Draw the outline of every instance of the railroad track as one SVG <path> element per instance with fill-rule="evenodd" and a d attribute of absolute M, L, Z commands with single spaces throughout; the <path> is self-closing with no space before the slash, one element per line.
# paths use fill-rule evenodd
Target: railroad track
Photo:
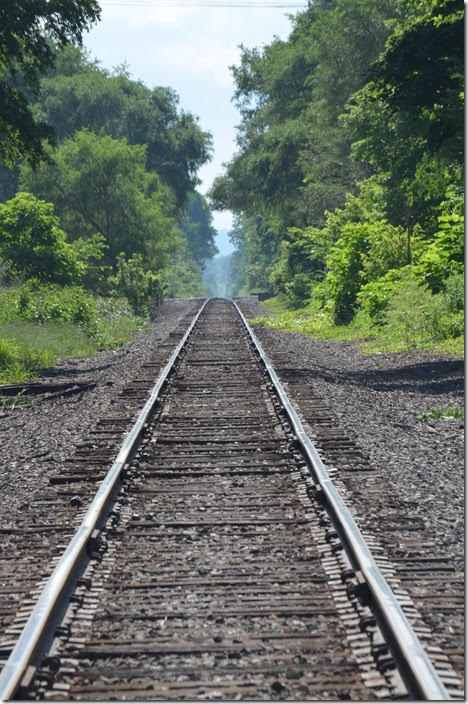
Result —
<path fill-rule="evenodd" d="M 0 651 L 5 663 L 0 680 L 0 695 L 5 698 L 68 699 L 228 699 L 339 699 L 368 700 L 411 697 L 433 699 L 461 698 L 459 683 L 442 652 L 425 642 L 435 668 L 425 653 L 409 623 L 414 617 L 414 606 L 403 593 L 394 597 L 369 553 L 268 362 L 264 363 L 243 319 L 229 302 L 214 300 L 200 312 L 171 357 L 113 464 L 115 440 L 134 418 L 127 408 L 146 395 L 152 368 L 116 406 L 115 415 L 100 422 L 65 471 L 52 478 L 52 485 L 68 498 L 73 517 L 68 521 L 79 529 L 63 554 L 54 558 L 52 577 L 45 574 L 6 632 Z M 100 486 L 96 499 L 88 508 L 86 487 Z M 50 533 L 64 525 L 51 522 Z"/>

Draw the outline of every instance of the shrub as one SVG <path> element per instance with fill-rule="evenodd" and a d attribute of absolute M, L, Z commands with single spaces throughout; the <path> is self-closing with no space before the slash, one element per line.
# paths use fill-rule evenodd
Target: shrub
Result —
<path fill-rule="evenodd" d="M 420 284 L 410 274 L 394 284 L 395 290 L 388 303 L 388 309 L 386 315 L 386 328 L 385 335 L 405 341 L 406 348 L 412 348 L 435 341 L 439 341 L 457 337 L 463 334 L 464 322 L 462 310 L 450 311 L 446 302 L 446 293 L 432 294 L 428 288 Z"/>
<path fill-rule="evenodd" d="M 137 254 L 127 260 L 124 254 L 120 253 L 117 258 L 117 270 L 116 274 L 108 279 L 111 294 L 125 296 L 131 305 L 136 314 L 147 314 L 153 299 L 162 297 L 164 286 L 163 280 L 161 275 L 145 270 L 143 266 L 143 259 L 141 255 Z"/>
<path fill-rule="evenodd" d="M 402 228 L 393 226 L 384 219 L 374 222 L 348 223 L 343 227 L 342 236 L 331 249 L 327 261 L 329 272 L 325 278 L 330 297 L 333 302 L 335 324 L 348 323 L 355 314 L 356 300 L 361 287 L 370 281 L 375 281 L 391 269 L 403 266 L 406 262 L 406 235 Z"/>
<path fill-rule="evenodd" d="M 396 284 L 408 273 L 409 267 L 404 267 L 400 269 L 392 269 L 376 281 L 369 282 L 362 287 L 356 297 L 357 302 L 361 310 L 368 315 L 373 325 L 382 326 L 386 321 L 386 314 L 390 300 L 396 289 Z"/>
<path fill-rule="evenodd" d="M 67 242 L 65 233 L 60 229 L 58 217 L 54 215 L 54 205 L 35 198 L 32 194 L 20 192 L 5 204 L 0 204 L 0 257 L 10 279 L 22 279 L 34 277 L 43 282 L 51 282 L 68 283 L 75 282 L 84 271 L 85 266 L 78 257 L 73 247 Z"/>
<path fill-rule="evenodd" d="M 448 310 L 453 313 L 459 312 L 464 310 L 464 297 L 465 291 L 463 274 L 453 274 L 446 280 L 443 292 L 443 297 Z"/>
<path fill-rule="evenodd" d="M 31 280 L 19 286 L 5 289 L 0 293 L 0 320 L 27 320 L 39 323 L 52 320 L 68 323 L 77 323 L 88 335 L 95 335 L 98 331 L 95 303 L 93 296 L 80 287 L 74 286 L 64 287 L 54 284 L 42 284 L 36 280 Z"/>
<path fill-rule="evenodd" d="M 438 230 L 435 235 L 434 241 L 430 244 L 420 258 L 418 269 L 422 278 L 434 292 L 440 291 L 444 286 L 444 282 L 454 274 L 462 274 L 464 270 L 464 227 L 463 204 L 463 194 L 458 192 L 453 188 L 448 188 L 447 199 L 440 204 L 440 214 L 438 218 Z"/>
<path fill-rule="evenodd" d="M 289 228 L 289 239 L 281 242 L 278 258 L 270 276 L 270 280 L 275 290 L 285 294 L 290 305 L 300 306 L 307 302 L 311 295 L 313 286 L 324 277 L 325 265 L 324 256 L 323 235 L 321 230 L 311 227 L 304 230 L 296 228 Z"/>

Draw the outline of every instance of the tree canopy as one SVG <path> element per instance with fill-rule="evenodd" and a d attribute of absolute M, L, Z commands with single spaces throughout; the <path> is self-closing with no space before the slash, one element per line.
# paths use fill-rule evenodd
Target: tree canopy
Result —
<path fill-rule="evenodd" d="M 14 161 L 4 159 L 0 169 L 0 196 L 8 202 L 20 188 L 52 204 L 67 238 L 87 261 L 87 268 L 81 279 L 87 286 L 104 291 L 125 291 L 130 297 L 130 284 L 135 286 L 132 306 L 142 311 L 141 296 L 155 290 L 162 292 L 164 275 L 171 278 L 173 291 L 177 290 L 177 277 L 184 280 L 185 291 L 200 292 L 203 262 L 214 253 L 214 232 L 206 201 L 196 192 L 198 168 L 211 157 L 211 136 L 200 128 L 197 117 L 188 112 L 179 110 L 177 92 L 166 87 L 149 88 L 139 81 L 132 80 L 123 65 L 109 73 L 77 45 L 61 44 L 53 35 L 46 35 L 43 46 L 50 57 L 34 75 L 35 89 L 28 94 L 27 107 L 35 124 L 44 126 L 50 142 L 41 142 L 41 152 L 34 160 L 13 149 Z M 177 248 L 181 250 L 179 273 L 173 273 Z M 182 271 L 187 265 L 190 276 Z"/>
<path fill-rule="evenodd" d="M 71 47 L 61 53 L 53 70 L 42 79 L 40 96 L 35 106 L 35 113 L 39 119 L 53 126 L 60 140 L 70 138 L 75 132 L 85 129 L 117 139 L 124 138 L 132 145 L 146 145 L 146 170 L 157 172 L 164 182 L 172 189 L 179 207 L 183 207 L 187 196 L 198 184 L 197 171 L 211 156 L 211 136 L 199 127 L 197 119 L 190 113 L 178 110 L 178 97 L 174 90 L 164 87 L 149 88 L 142 83 L 131 79 L 123 67 L 111 73 L 101 68 L 77 48 Z"/>
<path fill-rule="evenodd" d="M 41 72 L 53 65 L 57 49 L 81 41 L 83 32 L 94 22 L 99 19 L 100 9 L 97 0 L 56 0 L 52 3 L 47 0 L 13 0 L 0 4 L 0 160 L 10 165 L 19 157 L 25 158 L 35 165 L 44 155 L 42 140 L 53 142 L 53 132 L 47 123 L 35 119 L 29 102 L 31 97 L 38 95 Z"/>
<path fill-rule="evenodd" d="M 106 263 L 112 267 L 120 253 L 131 256 L 137 253 L 143 254 L 146 262 L 157 271 L 164 267 L 176 242 L 170 191 L 161 182 L 157 175 L 146 171 L 146 147 L 141 145 L 129 145 L 125 139 L 114 139 L 108 135 L 100 136 L 86 130 L 75 133 L 74 137 L 63 141 L 55 152 L 53 161 L 36 170 L 23 165 L 21 184 L 37 196 L 53 202 L 64 228 L 72 239 L 97 233 L 103 237 L 106 245 L 104 257 Z"/>
<path fill-rule="evenodd" d="M 239 65 L 232 68 L 235 84 L 234 98 L 241 116 L 236 153 L 209 193 L 214 207 L 232 209 L 238 217 L 231 238 L 239 248 L 233 257 L 239 290 L 272 290 L 284 294 L 292 306 L 312 300 L 329 312 L 336 324 L 350 321 L 361 303 L 379 319 L 392 291 L 406 275 L 437 296 L 454 276 L 459 276 L 462 255 L 460 207 L 463 183 L 463 3 L 456 0 L 317 0 L 293 18 L 290 36 L 261 48 L 243 48 Z"/>
<path fill-rule="evenodd" d="M 81 264 L 76 251 L 66 240 L 66 235 L 59 225 L 59 219 L 54 213 L 53 205 L 35 198 L 32 194 L 20 192 L 6 204 L 0 204 L 0 271 L 2 275 L 12 279 L 18 278 L 23 279 L 32 278 L 45 282 L 74 283 L 82 272 Z"/>

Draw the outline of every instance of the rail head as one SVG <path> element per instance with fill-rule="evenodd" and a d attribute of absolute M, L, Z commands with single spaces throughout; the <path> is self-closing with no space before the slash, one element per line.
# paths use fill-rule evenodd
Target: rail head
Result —
<path fill-rule="evenodd" d="M 243 324 L 265 368 L 307 460 L 315 482 L 319 484 L 352 560 L 357 569 L 361 571 L 366 581 L 381 623 L 385 629 L 396 659 L 401 666 L 401 674 L 411 694 L 421 699 L 438 701 L 451 699 L 393 593 L 378 567 L 359 529 L 345 505 L 330 477 L 315 447 L 305 431 L 302 424 L 262 346 L 236 302 L 232 301 Z"/>
<path fill-rule="evenodd" d="M 65 550 L 45 586 L 25 626 L 0 674 L 0 702 L 7 701 L 14 696 L 29 665 L 38 652 L 42 651 L 42 645 L 49 635 L 50 624 L 60 607 L 60 602 L 69 591 L 74 579 L 78 564 L 82 562 L 92 535 L 104 515 L 115 492 L 124 467 L 138 442 L 144 427 L 161 393 L 163 387 L 175 363 L 186 344 L 205 307 L 210 299 L 206 299 L 195 315 L 185 333 L 158 377 L 142 410 L 124 441 L 112 466 L 103 480 L 83 519 L 81 524 Z"/>

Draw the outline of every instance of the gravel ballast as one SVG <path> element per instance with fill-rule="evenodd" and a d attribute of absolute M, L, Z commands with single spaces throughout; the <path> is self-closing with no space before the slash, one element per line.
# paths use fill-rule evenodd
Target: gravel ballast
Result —
<path fill-rule="evenodd" d="M 302 334 L 284 332 L 261 326 L 254 326 L 255 331 L 275 367 L 288 366 L 310 370 L 308 379 L 318 396 L 323 397 L 346 432 L 367 454 L 373 466 L 384 470 L 385 489 L 391 492 L 409 492 L 418 503 L 416 510 L 430 526 L 436 527 L 439 539 L 437 547 L 448 557 L 457 561 L 457 566 L 463 568 L 464 557 L 464 421 L 455 419 L 439 420 L 421 420 L 420 415 L 437 407 L 463 408 L 464 390 L 464 361 L 420 351 L 394 354 L 360 354 L 355 343 L 349 342 L 317 340 Z M 241 308 L 246 316 L 253 317 L 266 314 L 259 304 L 243 300 Z M 378 512 L 378 505 L 371 510 Z"/>
<path fill-rule="evenodd" d="M 47 489 L 49 478 L 72 453 L 77 444 L 86 436 L 88 429 L 93 427 L 97 418 L 104 415 L 112 400 L 138 373 L 138 369 L 177 326 L 183 317 L 192 311 L 196 312 L 200 304 L 198 300 L 183 299 L 166 302 L 157 310 L 151 332 L 137 334 L 132 341 L 114 350 L 105 350 L 90 358 L 64 360 L 61 364 L 39 380 L 45 383 L 68 382 L 92 382 L 97 384 L 92 390 L 72 395 L 44 395 L 24 396 L 12 411 L 6 406 L 0 413 L 0 489 L 3 499 L 3 523 L 11 524 L 21 520 L 21 513 L 27 505 L 30 498 Z"/>

